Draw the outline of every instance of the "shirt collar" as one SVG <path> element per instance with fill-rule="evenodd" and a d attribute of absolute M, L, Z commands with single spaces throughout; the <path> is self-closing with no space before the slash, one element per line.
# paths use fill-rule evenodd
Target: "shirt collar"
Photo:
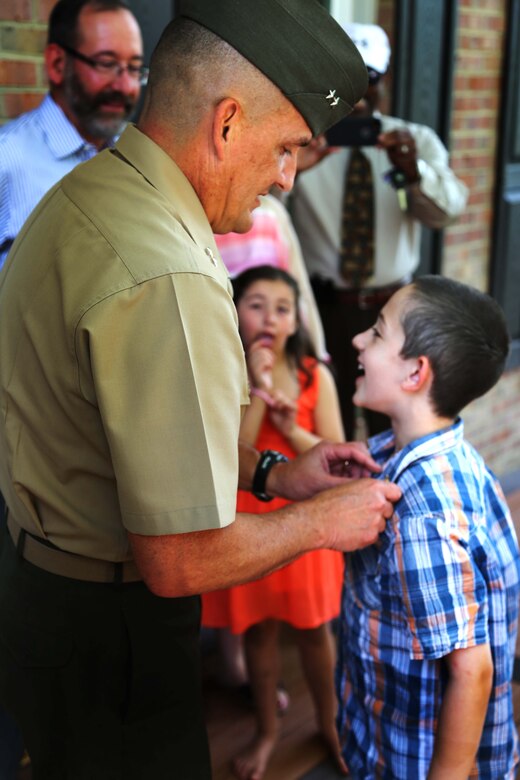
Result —
<path fill-rule="evenodd" d="M 85 150 L 92 157 L 98 150 L 95 146 L 84 139 L 49 93 L 41 103 L 38 109 L 42 120 L 41 125 L 49 148 L 56 159 L 64 159 L 77 153 L 81 150 Z M 107 146 L 112 145 L 113 141 L 107 141 Z"/>
<path fill-rule="evenodd" d="M 462 419 L 458 418 L 453 425 L 413 441 L 397 452 L 395 452 L 395 437 L 391 430 L 375 436 L 369 440 L 369 448 L 373 458 L 379 465 L 383 466 L 383 471 L 380 477 L 396 483 L 407 468 L 420 460 L 444 453 L 452 449 L 463 440 L 464 430 Z"/>
<path fill-rule="evenodd" d="M 169 201 L 172 211 L 198 246 L 209 249 L 220 257 L 208 219 L 196 192 L 181 170 L 167 153 L 151 139 L 132 125 L 128 125 L 114 146 L 120 154 L 134 167 Z"/>

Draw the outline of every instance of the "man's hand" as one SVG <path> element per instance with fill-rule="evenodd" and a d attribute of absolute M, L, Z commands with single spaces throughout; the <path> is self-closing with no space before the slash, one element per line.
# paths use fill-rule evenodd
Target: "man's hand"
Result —
<path fill-rule="evenodd" d="M 361 479 L 331 490 L 322 492 L 304 504 L 307 519 L 314 517 L 316 523 L 320 523 L 320 530 L 324 535 L 322 547 L 347 552 L 352 551 L 374 543 L 385 529 L 386 521 L 393 513 L 393 503 L 401 497 L 401 490 L 397 485 L 381 480 Z"/>
<path fill-rule="evenodd" d="M 411 184 L 420 180 L 420 175 L 417 163 L 417 151 L 415 141 L 410 132 L 406 129 L 402 129 L 380 134 L 378 138 L 378 146 L 385 149 L 390 160 L 393 165 L 404 173 L 407 183 Z"/>
<path fill-rule="evenodd" d="M 311 497 L 324 490 L 343 484 L 348 480 L 357 479 L 379 472 L 380 468 L 370 456 L 367 447 L 362 442 L 332 443 L 323 441 L 294 460 L 273 467 L 267 479 L 266 491 L 270 495 L 284 497 L 291 500 L 300 500 Z"/>
<path fill-rule="evenodd" d="M 402 491 L 394 484 L 371 479 L 360 479 L 324 492 L 306 501 L 289 504 L 280 509 L 260 515 L 237 515 L 236 520 L 225 528 L 160 536 L 144 536 L 130 533 L 129 538 L 138 568 L 151 591 L 162 597 L 178 597 L 225 587 L 258 578 L 293 560 L 304 552 L 323 548 L 351 551 L 374 543 L 385 527 L 386 520 L 393 512 L 393 502 L 399 499 Z"/>

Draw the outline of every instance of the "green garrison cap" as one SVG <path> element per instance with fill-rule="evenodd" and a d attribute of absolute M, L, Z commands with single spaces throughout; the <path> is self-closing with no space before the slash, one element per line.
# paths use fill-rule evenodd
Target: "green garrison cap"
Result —
<path fill-rule="evenodd" d="M 322 133 L 349 113 L 367 89 L 367 68 L 356 46 L 329 13 L 315 0 L 186 0 L 182 5 L 181 15 L 205 27 L 227 42 L 268 77 L 297 109 L 306 121 L 315 136 Z"/>

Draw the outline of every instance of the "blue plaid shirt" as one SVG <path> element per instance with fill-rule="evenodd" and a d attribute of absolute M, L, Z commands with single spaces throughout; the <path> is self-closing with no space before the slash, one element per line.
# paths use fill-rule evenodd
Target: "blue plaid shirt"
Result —
<path fill-rule="evenodd" d="M 418 440 L 396 453 L 392 431 L 370 439 L 371 454 L 384 469 L 382 477 L 399 484 L 404 493 L 377 544 L 346 556 L 345 584 L 342 603 L 337 674 L 339 704 L 338 725 L 344 756 L 354 777 L 360 780 L 385 779 L 419 780 L 426 778 L 432 756 L 438 715 L 447 679 L 441 658 L 454 650 L 489 643 L 494 662 L 494 681 L 481 741 L 471 777 L 512 780 L 518 756 L 511 687 L 518 614 L 520 570 L 518 546 L 512 522 L 501 488 L 476 451 L 463 438 L 463 423 L 459 420 L 453 426 Z"/>

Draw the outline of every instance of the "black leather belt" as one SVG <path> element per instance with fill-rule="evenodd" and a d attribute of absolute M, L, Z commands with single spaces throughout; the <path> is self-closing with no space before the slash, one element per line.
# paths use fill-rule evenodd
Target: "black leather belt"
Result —
<path fill-rule="evenodd" d="M 336 287 L 332 281 L 323 279 L 319 277 L 311 277 L 311 284 L 317 303 L 337 303 L 354 306 L 362 310 L 378 307 L 387 302 L 394 293 L 410 281 L 410 279 L 404 279 L 395 284 L 377 288 L 347 289 Z"/>
<path fill-rule="evenodd" d="M 59 549 L 45 540 L 40 540 L 27 532 L 18 525 L 9 512 L 7 518 L 7 527 L 19 555 L 30 563 L 50 573 L 78 580 L 100 583 L 128 583 L 142 580 L 134 561 L 115 563 L 86 557 Z"/>

